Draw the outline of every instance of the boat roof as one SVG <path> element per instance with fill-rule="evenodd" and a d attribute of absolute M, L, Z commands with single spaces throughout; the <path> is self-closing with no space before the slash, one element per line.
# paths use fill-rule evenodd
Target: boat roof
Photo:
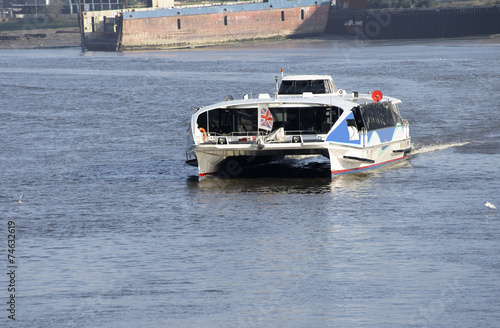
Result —
<path fill-rule="evenodd" d="M 332 80 L 331 76 L 329 75 L 292 75 L 288 76 L 284 76 L 281 81 L 300 80 L 298 81 L 305 80 Z"/>
<path fill-rule="evenodd" d="M 314 94 L 311 92 L 305 92 L 301 94 L 278 94 L 273 97 L 267 93 L 259 94 L 257 98 L 251 98 L 245 97 L 242 99 L 233 99 L 227 100 L 210 105 L 201 107 L 194 115 L 198 115 L 204 112 L 219 108 L 224 109 L 235 109 L 247 107 L 257 107 L 261 104 L 265 104 L 270 107 L 311 106 L 333 106 L 348 110 L 360 105 L 374 102 L 371 92 L 362 94 L 357 92 L 349 93 L 343 90 L 336 90 L 332 93 L 320 94 Z M 333 82 L 331 75 L 291 75 L 282 77 L 282 81 L 294 81 L 329 80 Z M 381 102 L 389 101 L 395 103 L 401 103 L 399 99 L 391 97 L 383 96 Z"/>
<path fill-rule="evenodd" d="M 333 96 L 329 95 L 324 95 L 314 96 L 305 94 L 301 95 L 281 95 L 276 99 L 268 94 L 260 94 L 258 98 L 241 99 L 225 101 L 202 107 L 193 115 L 198 115 L 204 112 L 219 108 L 224 109 L 233 109 L 249 107 L 256 107 L 260 104 L 264 104 L 270 107 L 285 107 L 301 105 L 306 106 L 335 106 L 347 110 L 360 105 L 374 102 L 371 98 L 371 94 L 360 94 L 356 96 L 344 93 L 343 95 L 337 95 Z M 402 102 L 398 99 L 384 96 L 381 102 L 389 101 L 397 103 Z"/>

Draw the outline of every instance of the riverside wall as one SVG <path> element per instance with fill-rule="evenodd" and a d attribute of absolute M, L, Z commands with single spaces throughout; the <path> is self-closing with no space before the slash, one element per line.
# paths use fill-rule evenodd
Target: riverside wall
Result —
<path fill-rule="evenodd" d="M 329 19 L 325 34 L 329 35 L 352 36 L 362 39 L 415 39 L 438 38 L 448 38 L 500 34 L 500 6 L 485 6 L 483 7 L 446 8 L 418 9 L 345 9 L 331 8 Z"/>
<path fill-rule="evenodd" d="M 475 36 L 482 36 L 500 34 L 500 6 L 485 6 L 483 7 L 448 8 L 418 9 L 386 9 L 380 10 L 331 8 L 325 33 L 326 36 L 339 37 L 353 37 L 360 40 L 407 39 L 449 38 Z M 42 29 L 34 30 L 30 29 L 14 31 L 0 29 L 0 49 L 46 48 L 63 47 L 73 47 L 80 46 L 80 35 L 77 27 L 72 28 Z"/>

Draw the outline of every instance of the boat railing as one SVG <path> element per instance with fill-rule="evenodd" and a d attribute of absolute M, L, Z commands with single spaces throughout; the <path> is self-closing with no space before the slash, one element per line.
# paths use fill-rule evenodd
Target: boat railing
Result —
<path fill-rule="evenodd" d="M 256 143 L 260 137 L 265 139 L 272 133 L 264 130 L 260 130 L 258 131 L 248 131 L 225 133 L 220 133 L 211 131 L 207 133 L 205 143 L 218 143 L 219 138 L 225 138 L 231 143 Z M 322 141 L 323 139 L 319 137 L 318 131 L 314 130 L 289 130 L 284 132 L 286 140 L 280 142 L 291 142 L 291 140 L 294 140 L 293 137 L 300 137 L 301 142 L 317 142 L 318 140 Z"/>
<path fill-rule="evenodd" d="M 222 136 L 241 137 L 266 136 L 271 133 L 267 131 L 263 130 L 258 130 L 260 131 L 245 131 L 241 132 L 221 133 L 211 131 L 207 133 L 210 136 Z M 288 136 L 289 135 L 315 135 L 319 134 L 317 130 L 285 130 L 285 134 Z"/>
<path fill-rule="evenodd" d="M 314 135 L 318 134 L 318 131 L 314 130 L 285 130 L 285 134 L 288 135 Z"/>

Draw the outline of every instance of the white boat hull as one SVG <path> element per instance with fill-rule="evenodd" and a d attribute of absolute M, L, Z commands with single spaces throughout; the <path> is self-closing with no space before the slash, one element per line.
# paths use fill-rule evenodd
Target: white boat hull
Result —
<path fill-rule="evenodd" d="M 410 140 L 408 137 L 407 139 L 399 140 L 374 146 L 361 148 L 355 147 L 348 147 L 341 145 L 330 144 L 328 148 L 331 167 L 331 173 L 332 177 L 337 175 L 358 172 L 376 168 L 388 164 L 407 158 L 407 154 L 410 150 Z"/>
<path fill-rule="evenodd" d="M 320 142 L 304 144 L 287 142 L 285 143 L 268 143 L 245 145 L 193 145 L 186 154 L 187 158 L 196 159 L 196 161 L 192 160 L 190 164 L 198 166 L 199 176 L 201 178 L 223 172 L 228 176 L 232 177 L 238 175 L 245 166 L 251 166 L 282 159 L 287 156 L 321 155 L 328 156 L 328 151 L 325 147 L 325 142 Z"/>
<path fill-rule="evenodd" d="M 406 159 L 411 147 L 410 137 L 367 147 L 354 146 L 325 142 L 302 144 L 283 143 L 279 144 L 263 144 L 259 150 L 256 145 L 249 145 L 245 147 L 239 147 L 228 145 L 194 146 L 188 153 L 188 157 L 195 157 L 199 172 L 199 177 L 201 178 L 223 172 L 225 176 L 232 177 L 237 176 L 245 166 L 256 165 L 281 159 L 287 156 L 316 155 L 322 155 L 330 159 L 331 173 L 332 177 L 337 175 L 358 172 L 372 169 L 401 160 Z"/>

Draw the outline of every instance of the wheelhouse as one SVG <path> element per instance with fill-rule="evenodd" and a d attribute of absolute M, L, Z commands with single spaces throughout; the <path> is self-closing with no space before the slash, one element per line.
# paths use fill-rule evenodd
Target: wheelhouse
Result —
<path fill-rule="evenodd" d="M 324 94 L 335 93 L 337 90 L 334 83 L 330 76 L 303 75 L 303 76 L 284 77 L 278 92 L 279 95 L 301 95 L 304 93 L 320 94 Z"/>

